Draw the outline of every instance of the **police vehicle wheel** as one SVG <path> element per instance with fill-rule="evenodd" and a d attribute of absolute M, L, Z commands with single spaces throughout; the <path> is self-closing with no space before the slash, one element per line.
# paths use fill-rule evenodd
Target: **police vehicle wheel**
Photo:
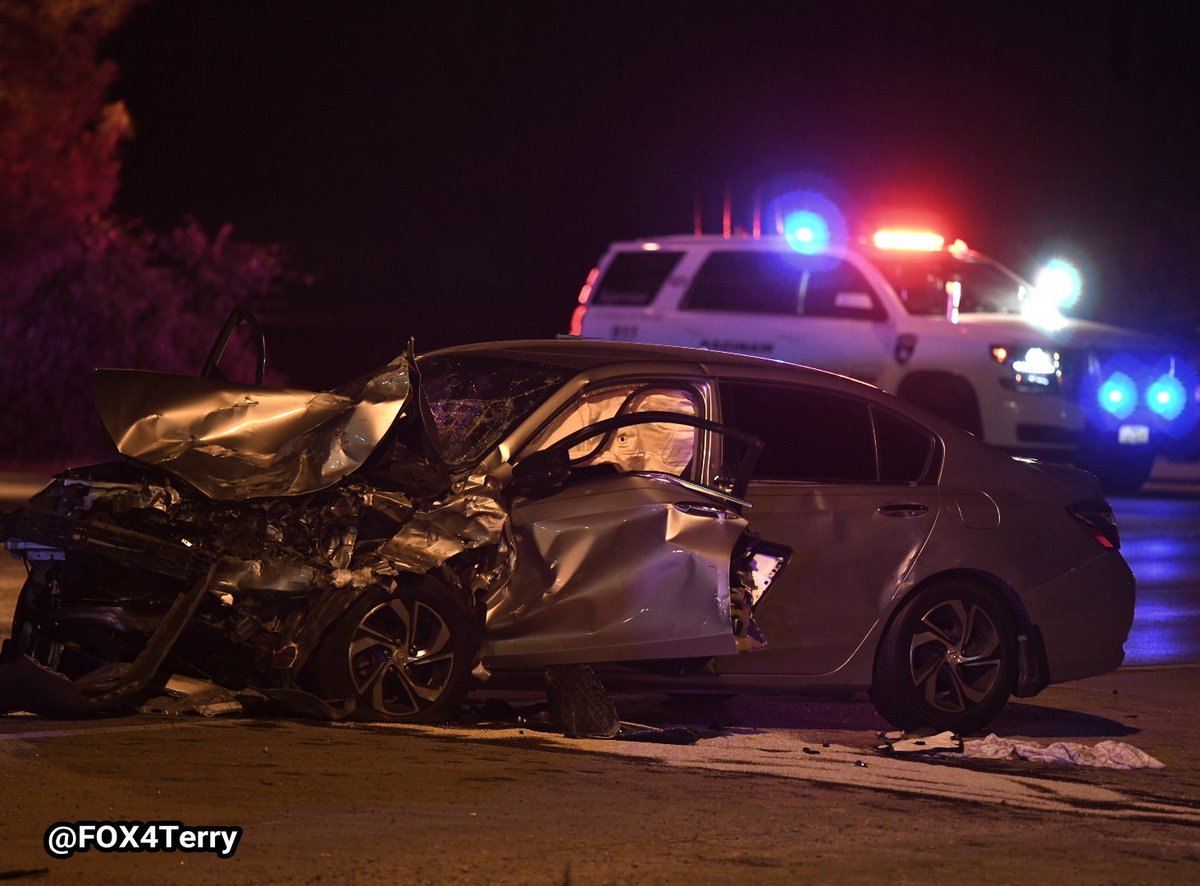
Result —
<path fill-rule="evenodd" d="M 399 722 L 443 722 L 456 716 L 466 695 L 481 636 L 476 617 L 458 592 L 429 576 L 410 584 L 401 584 L 393 588 L 375 586 L 367 590 L 328 631 L 305 669 L 307 688 L 326 700 L 354 700 L 354 719 Z"/>
<path fill-rule="evenodd" d="M 981 729 L 1003 709 L 1015 684 L 1017 669 L 1016 631 L 1009 608 L 991 592 L 966 581 L 954 580 L 937 583 L 917 593 L 896 613 L 877 650 L 871 699 L 887 721 L 904 730 L 924 725 L 963 734 Z"/>

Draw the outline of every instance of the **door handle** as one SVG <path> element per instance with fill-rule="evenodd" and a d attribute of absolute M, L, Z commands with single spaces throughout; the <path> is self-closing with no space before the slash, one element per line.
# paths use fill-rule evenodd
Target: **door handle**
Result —
<path fill-rule="evenodd" d="M 919 516 L 928 512 L 929 508 L 923 504 L 915 503 L 897 503 L 880 506 L 877 511 L 885 516 L 894 517 L 912 517 Z"/>
<path fill-rule="evenodd" d="M 695 516 L 700 516 L 717 518 L 721 517 L 736 516 L 724 508 L 716 505 L 711 505 L 702 503 L 685 501 L 675 503 L 674 507 L 684 513 Z"/>

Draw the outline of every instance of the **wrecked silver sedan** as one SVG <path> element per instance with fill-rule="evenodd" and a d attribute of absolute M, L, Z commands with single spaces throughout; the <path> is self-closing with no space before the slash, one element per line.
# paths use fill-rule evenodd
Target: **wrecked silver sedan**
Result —
<path fill-rule="evenodd" d="M 67 472 L 0 525 L 6 546 L 30 567 L 0 668 L 0 708 L 74 714 L 136 705 L 172 674 L 186 675 L 324 716 L 433 722 L 454 717 L 472 684 L 558 665 L 593 664 L 606 680 L 700 689 L 868 689 L 879 710 L 896 725 L 975 730 L 994 717 L 1010 697 L 1115 668 L 1133 616 L 1133 586 L 1111 513 L 1092 477 L 1072 469 L 1019 462 L 865 384 L 775 361 L 674 348 L 577 341 L 532 341 L 473 345 L 404 358 L 340 390 L 321 394 L 135 371 L 100 371 L 94 382 L 96 405 L 124 461 Z"/>

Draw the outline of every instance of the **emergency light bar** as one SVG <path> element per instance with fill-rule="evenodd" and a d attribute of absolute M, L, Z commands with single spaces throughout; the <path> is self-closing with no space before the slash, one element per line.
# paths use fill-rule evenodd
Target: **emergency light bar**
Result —
<path fill-rule="evenodd" d="M 935 252 L 943 250 L 945 243 L 945 239 L 942 235 L 929 231 L 919 231 L 896 229 L 882 229 L 875 232 L 873 239 L 874 246 L 879 249 L 923 251 Z"/>

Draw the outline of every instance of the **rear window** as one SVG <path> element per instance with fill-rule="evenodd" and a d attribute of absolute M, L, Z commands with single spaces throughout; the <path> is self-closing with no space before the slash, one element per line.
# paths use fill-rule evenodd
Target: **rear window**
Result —
<path fill-rule="evenodd" d="M 622 252 L 616 255 L 594 289 L 591 300 L 593 304 L 611 305 L 644 306 L 652 302 L 657 292 L 678 263 L 684 253 L 657 251 Z"/>
<path fill-rule="evenodd" d="M 725 250 L 712 253 L 697 273 L 685 302 L 686 309 L 856 319 L 883 320 L 886 316 L 870 286 L 856 268 L 827 256 L 805 256 L 774 252 Z"/>

